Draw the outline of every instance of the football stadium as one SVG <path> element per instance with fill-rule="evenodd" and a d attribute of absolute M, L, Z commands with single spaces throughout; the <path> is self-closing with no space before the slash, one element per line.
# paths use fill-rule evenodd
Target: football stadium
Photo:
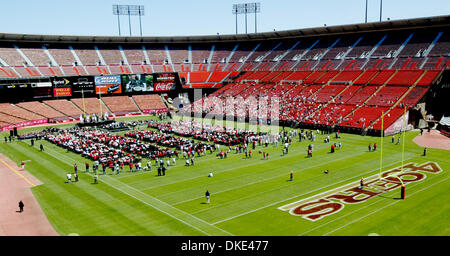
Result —
<path fill-rule="evenodd" d="M 450 236 L 450 103 L 450 16 L 444 15 L 398 19 L 383 18 L 344 24 L 257 32 L 256 27 L 238 31 L 238 21 L 262 20 L 268 11 L 263 3 L 228 3 L 229 24 L 237 33 L 200 35 L 201 31 L 192 35 L 155 36 L 144 34 L 128 35 L 128 26 L 118 27 L 120 35 L 77 35 L 68 29 L 66 35 L 39 33 L 0 33 L 0 212 L 0 236 L 362 236 Z M 119 5 L 105 4 L 112 22 L 119 17 L 126 26 L 131 16 L 149 15 L 152 6 L 145 2 L 139 6 Z M 364 1 L 360 1 L 362 18 L 364 11 Z M 450 11 L 448 4 L 441 9 Z"/>

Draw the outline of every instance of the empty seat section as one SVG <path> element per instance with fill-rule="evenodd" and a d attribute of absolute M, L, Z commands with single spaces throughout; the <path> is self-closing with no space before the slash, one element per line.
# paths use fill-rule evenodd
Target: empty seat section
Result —
<path fill-rule="evenodd" d="M 431 84 L 436 78 L 440 73 L 442 71 L 427 71 L 426 74 L 423 75 L 417 83 L 416 85 L 423 86 L 427 86 L 431 85 Z"/>
<path fill-rule="evenodd" d="M 380 106 L 391 106 L 398 101 L 401 96 L 408 90 L 408 87 L 390 86 L 385 86 L 375 94 L 373 96 L 366 104 L 367 105 Z"/>
<path fill-rule="evenodd" d="M 327 71 L 327 72 L 317 79 L 316 78 L 315 83 L 326 83 L 332 79 L 339 71 Z"/>
<path fill-rule="evenodd" d="M 148 110 L 161 109 L 167 108 L 165 104 L 163 102 L 160 96 L 155 94 L 151 94 L 149 95 L 136 95 L 132 96 L 134 100 L 139 107 L 142 111 Z"/>
<path fill-rule="evenodd" d="M 190 72 L 190 83 L 205 83 L 208 78 L 210 74 L 210 72 Z"/>
<path fill-rule="evenodd" d="M 354 127 L 359 128 L 365 128 L 372 124 L 375 120 L 381 116 L 387 109 L 386 107 L 361 106 L 354 112 L 339 123 L 340 126 Z"/>
<path fill-rule="evenodd" d="M 270 71 L 255 71 L 255 72 L 246 78 L 249 80 L 260 80 L 264 78 L 264 77 L 270 73 Z"/>
<path fill-rule="evenodd" d="M 196 45 L 192 45 L 192 51 L 191 49 L 192 57 L 192 63 L 204 63 L 205 59 L 207 61 L 210 55 L 211 47 L 211 45 L 207 44 L 194 44 Z"/>
<path fill-rule="evenodd" d="M 79 116 L 82 112 L 71 102 L 65 99 L 61 99 L 59 100 L 52 100 L 42 101 L 47 105 L 48 105 L 58 111 L 66 115 L 67 116 L 74 117 Z"/>
<path fill-rule="evenodd" d="M 208 82 L 217 83 L 222 81 L 229 73 L 230 72 L 212 72 L 212 74 L 209 79 Z"/>
<path fill-rule="evenodd" d="M 311 71 L 295 71 L 284 79 L 284 80 L 291 81 L 296 81 L 303 80 L 309 75 L 313 72 Z"/>
<path fill-rule="evenodd" d="M 196 83 L 191 85 L 193 89 L 194 88 L 209 88 L 214 86 L 216 84 L 212 83 Z"/>
<path fill-rule="evenodd" d="M 327 72 L 321 71 L 315 71 L 306 78 L 304 80 L 305 83 L 312 83 L 316 81 L 314 80 L 317 80 L 320 76 L 325 75 L 323 74 Z"/>
<path fill-rule="evenodd" d="M 10 104 L 8 103 L 3 103 L 1 104 L 0 105 L 0 112 L 20 118 L 29 121 L 44 119 L 45 119 L 45 117 L 41 115 L 36 114 L 29 111 Z"/>
<path fill-rule="evenodd" d="M 365 88 L 361 86 L 347 86 L 349 87 L 334 99 L 335 103 L 343 104 L 346 102 L 356 94 L 360 89 Z"/>
<path fill-rule="evenodd" d="M 50 59 L 41 47 L 31 48 L 21 48 L 23 47 L 20 48 L 22 51 L 32 63 L 35 66 L 48 66 L 50 62 Z"/>
<path fill-rule="evenodd" d="M 282 73 L 281 71 L 274 71 L 272 72 L 271 72 L 265 76 L 265 77 L 261 79 L 261 82 L 271 82 L 273 78 L 274 78 Z"/>
<path fill-rule="evenodd" d="M 25 61 L 16 49 L 11 45 L 11 47 L 0 47 L 0 58 L 4 61 L 10 66 L 24 66 L 24 63 Z"/>
<path fill-rule="evenodd" d="M 382 70 L 384 71 L 380 71 L 369 83 L 369 84 L 378 85 L 383 85 L 395 71 L 393 70 Z"/>
<path fill-rule="evenodd" d="M 423 71 L 421 70 L 415 71 L 417 70 L 398 70 L 396 74 L 389 80 L 387 84 L 390 85 L 411 85 L 419 78 Z"/>
<path fill-rule="evenodd" d="M 125 62 L 125 61 L 122 57 L 121 53 L 117 45 L 115 48 L 113 45 L 111 48 L 101 47 L 99 47 L 99 51 L 100 53 L 107 65 L 122 65 L 121 61 Z"/>
<path fill-rule="evenodd" d="M 281 71 L 277 76 L 271 79 L 271 82 L 278 83 L 282 81 L 287 77 L 293 73 L 293 71 Z"/>
<path fill-rule="evenodd" d="M 27 121 L 27 120 L 13 116 L 0 112 L 0 122 L 1 122 L 6 125 L 16 124 L 19 123 Z"/>
<path fill-rule="evenodd" d="M 328 102 L 335 96 L 344 89 L 345 89 L 345 86 L 336 86 L 326 85 L 326 86 L 322 88 L 313 96 L 314 102 L 322 103 L 326 103 Z"/>
<path fill-rule="evenodd" d="M 342 72 L 337 75 L 337 76 L 332 79 L 332 81 L 339 82 L 351 82 L 357 78 L 362 72 L 363 71 L 342 71 Z"/>
<path fill-rule="evenodd" d="M 43 116 L 47 118 L 55 118 L 64 116 L 65 115 L 48 106 L 37 101 L 32 101 L 34 102 L 26 102 L 18 103 L 17 106 L 25 109 L 31 112 L 33 112 Z"/>
<path fill-rule="evenodd" d="M 382 130 L 384 130 L 390 126 L 404 114 L 404 108 L 395 107 L 386 114 L 381 118 L 373 125 L 373 129 L 378 130 L 384 129 Z"/>
<path fill-rule="evenodd" d="M 130 97 L 126 96 L 111 96 L 107 97 L 102 97 L 102 100 L 108 107 L 113 113 L 119 113 L 121 114 L 127 112 L 139 112 L 139 110 L 135 104 L 131 101 Z"/>
<path fill-rule="evenodd" d="M 88 46 L 84 48 L 83 47 L 77 48 L 74 47 L 74 50 L 76 54 L 79 58 L 84 66 L 96 66 L 100 60 L 98 55 L 93 47 Z"/>
<path fill-rule="evenodd" d="M 348 104 L 358 104 L 363 103 L 366 99 L 367 101 L 368 97 L 372 95 L 378 88 L 378 86 L 366 86 L 364 87 L 356 93 L 355 93 L 353 97 L 346 102 Z"/>
<path fill-rule="evenodd" d="M 84 104 L 82 98 L 74 98 L 70 100 L 77 106 L 77 107 L 86 112 L 86 114 L 100 114 L 101 112 L 105 113 L 106 112 L 110 112 L 102 102 L 102 105 L 98 98 L 93 97 L 91 98 L 84 98 Z"/>
<path fill-rule="evenodd" d="M 354 84 L 361 85 L 365 85 L 379 72 L 377 71 L 365 71 L 358 79 L 354 81 Z"/>
<path fill-rule="evenodd" d="M 425 94 L 429 89 L 428 87 L 414 87 L 402 100 L 399 105 L 403 106 L 405 105 L 411 107 L 415 107 L 413 106 L 419 102 L 419 101 Z"/>

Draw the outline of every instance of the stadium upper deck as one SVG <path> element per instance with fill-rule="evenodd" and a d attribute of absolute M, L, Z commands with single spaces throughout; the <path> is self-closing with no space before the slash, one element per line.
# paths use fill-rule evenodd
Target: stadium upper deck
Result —
<path fill-rule="evenodd" d="M 164 72 L 171 71 L 180 72 L 187 82 L 197 87 L 213 86 L 227 78 L 231 71 L 272 71 L 306 69 L 310 70 L 323 69 L 332 70 L 355 69 L 442 69 L 449 66 L 450 33 L 448 29 L 450 15 L 426 18 L 348 25 L 242 35 L 228 35 L 177 37 L 113 37 L 0 34 L 0 77 L 25 77 L 135 73 Z"/>

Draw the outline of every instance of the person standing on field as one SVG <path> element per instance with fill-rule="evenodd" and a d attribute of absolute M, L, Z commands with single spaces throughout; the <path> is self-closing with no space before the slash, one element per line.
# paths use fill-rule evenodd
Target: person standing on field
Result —
<path fill-rule="evenodd" d="M 210 192 L 207 190 L 205 194 L 206 199 L 206 203 L 209 204 L 210 202 Z"/>
<path fill-rule="evenodd" d="M 24 206 L 24 202 L 23 204 L 22 200 L 20 200 L 18 205 L 19 207 L 19 212 L 23 212 Z"/>

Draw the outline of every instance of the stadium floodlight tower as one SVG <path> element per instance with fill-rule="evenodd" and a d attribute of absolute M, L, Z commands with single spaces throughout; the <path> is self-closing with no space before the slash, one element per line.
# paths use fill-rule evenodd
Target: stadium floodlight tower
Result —
<path fill-rule="evenodd" d="M 245 14 L 245 32 L 247 35 L 247 13 L 254 13 L 255 15 L 255 34 L 257 31 L 257 13 L 261 13 L 261 5 L 258 1 L 254 3 L 234 4 L 233 3 L 232 13 L 236 15 L 236 35 L 238 32 L 237 19 L 237 15 L 240 14 Z"/>
<path fill-rule="evenodd" d="M 120 37 L 120 21 L 119 16 L 122 15 L 128 15 L 129 21 L 129 30 L 130 36 L 132 35 L 131 28 L 131 16 L 139 16 L 140 32 L 141 37 L 142 35 L 142 29 L 141 16 L 144 16 L 145 12 L 144 11 L 144 6 L 142 5 L 113 5 L 113 15 L 117 15 L 118 19 L 119 35 Z"/>

